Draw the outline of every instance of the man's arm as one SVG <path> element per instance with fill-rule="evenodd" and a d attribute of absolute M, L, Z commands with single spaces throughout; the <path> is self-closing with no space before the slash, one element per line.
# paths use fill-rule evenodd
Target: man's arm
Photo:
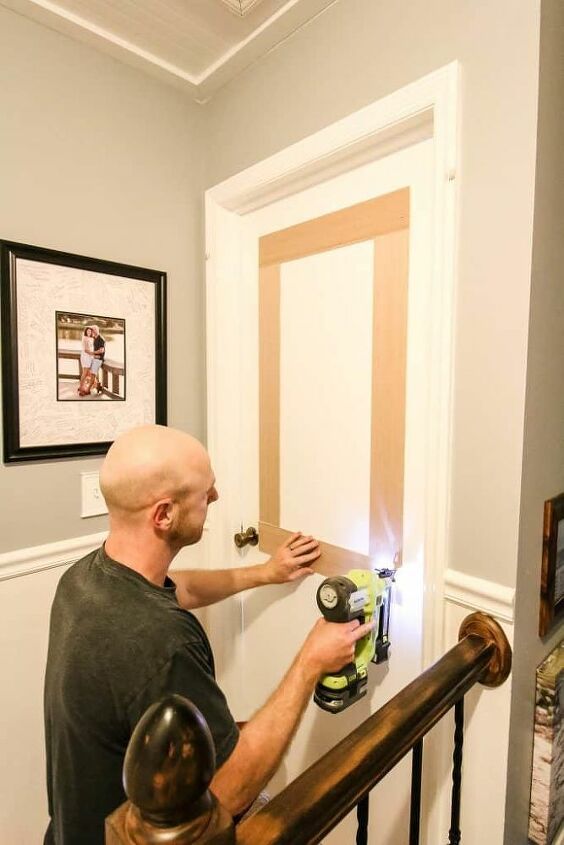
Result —
<path fill-rule="evenodd" d="M 235 749 L 213 778 L 210 788 L 224 806 L 234 815 L 246 809 L 273 776 L 294 734 L 320 675 L 336 671 L 353 660 L 356 640 L 368 634 L 374 623 L 359 625 L 357 619 L 350 623 L 330 623 L 321 618 L 313 628 L 281 684 L 265 704 L 242 729 Z"/>
<path fill-rule="evenodd" d="M 310 564 L 319 557 L 320 553 L 318 541 L 309 536 L 296 533 L 289 537 L 264 564 L 220 570 L 184 570 L 174 571 L 171 575 L 177 587 L 176 593 L 179 604 L 188 610 L 209 605 L 247 589 L 268 584 L 277 584 L 295 581 L 313 573 Z"/>

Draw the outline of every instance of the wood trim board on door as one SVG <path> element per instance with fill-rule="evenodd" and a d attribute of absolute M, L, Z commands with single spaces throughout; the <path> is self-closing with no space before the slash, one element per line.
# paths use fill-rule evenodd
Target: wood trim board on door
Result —
<path fill-rule="evenodd" d="M 410 188 L 404 188 L 264 236 L 259 239 L 259 528 L 259 548 L 270 555 L 291 532 L 280 525 L 280 327 L 281 265 L 286 262 L 367 240 L 374 240 L 374 264 L 371 447 L 369 551 L 368 555 L 322 542 L 322 554 L 315 569 L 324 574 L 343 573 L 352 568 L 372 568 L 374 560 L 381 566 L 399 565 L 401 561 L 404 457 L 409 229 Z"/>

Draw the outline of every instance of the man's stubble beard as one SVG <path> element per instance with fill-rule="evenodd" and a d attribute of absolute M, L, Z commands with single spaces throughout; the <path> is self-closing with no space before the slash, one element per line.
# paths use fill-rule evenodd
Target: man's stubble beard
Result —
<path fill-rule="evenodd" d="M 200 540 L 203 534 L 204 524 L 199 527 L 192 525 L 182 525 L 170 532 L 170 540 L 173 545 L 179 548 L 195 544 Z"/>

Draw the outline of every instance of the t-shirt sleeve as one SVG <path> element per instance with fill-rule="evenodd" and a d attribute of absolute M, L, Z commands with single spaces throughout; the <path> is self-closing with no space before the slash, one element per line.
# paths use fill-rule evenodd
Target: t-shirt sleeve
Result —
<path fill-rule="evenodd" d="M 223 765 L 234 749 L 239 737 L 239 731 L 227 704 L 226 698 L 213 677 L 205 666 L 197 643 L 188 643 L 181 646 L 164 666 L 158 671 L 135 697 L 127 708 L 131 732 L 147 708 L 168 694 L 175 693 L 186 697 L 200 710 L 207 722 L 214 740 L 216 755 L 216 769 Z"/>

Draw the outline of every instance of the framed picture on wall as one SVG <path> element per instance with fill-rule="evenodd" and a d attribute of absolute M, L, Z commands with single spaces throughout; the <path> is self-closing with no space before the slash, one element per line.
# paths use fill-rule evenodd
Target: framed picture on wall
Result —
<path fill-rule="evenodd" d="M 558 834 L 564 819 L 564 791 L 561 787 L 564 770 L 564 736 L 563 729 L 564 707 L 564 642 L 561 642 L 537 668 L 536 679 L 534 734 L 528 838 L 535 845 L 548 845 L 562 841 Z"/>
<path fill-rule="evenodd" d="M 4 457 L 5 463 L 104 454 L 119 433 L 136 425 L 151 423 L 166 424 L 166 273 L 7 241 L 0 241 L 0 284 Z"/>
<path fill-rule="evenodd" d="M 539 625 L 539 635 L 544 636 L 560 621 L 564 618 L 564 493 L 545 502 L 544 509 L 543 548 L 541 583 L 541 595 Z"/>

